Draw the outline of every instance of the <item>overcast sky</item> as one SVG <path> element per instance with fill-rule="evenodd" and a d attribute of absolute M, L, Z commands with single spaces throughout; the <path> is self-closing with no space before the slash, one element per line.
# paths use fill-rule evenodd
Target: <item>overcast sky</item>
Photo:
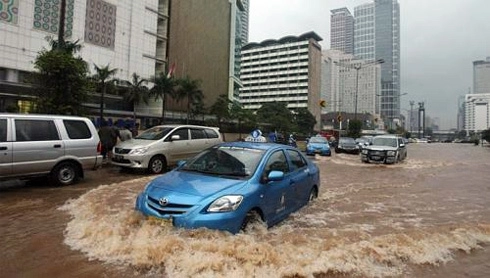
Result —
<path fill-rule="evenodd" d="M 467 93 L 472 87 L 473 66 L 472 61 L 483 60 L 490 55 L 490 21 L 489 10 L 490 0 L 399 0 L 401 17 L 401 93 L 406 95 L 402 96 L 402 113 L 406 115 L 403 109 L 410 110 L 409 100 L 425 102 L 426 114 L 432 118 L 439 124 L 441 129 L 456 128 L 458 98 Z M 278 39 L 287 35 L 300 35 L 312 30 L 324 39 L 321 43 L 323 49 L 330 49 L 330 10 L 347 6 L 353 15 L 355 6 L 373 1 L 367 0 L 250 0 L 249 42 L 260 42 L 266 39 Z"/>

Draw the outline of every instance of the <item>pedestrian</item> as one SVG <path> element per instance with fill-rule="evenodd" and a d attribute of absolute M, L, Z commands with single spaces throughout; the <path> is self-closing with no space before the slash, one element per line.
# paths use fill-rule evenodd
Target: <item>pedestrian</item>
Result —
<path fill-rule="evenodd" d="M 102 144 L 102 154 L 104 161 L 107 157 L 108 160 L 112 159 L 112 150 L 115 145 L 117 142 L 118 134 L 115 128 L 109 126 L 107 122 L 108 121 L 102 120 L 100 129 L 99 130 L 98 134 Z"/>
<path fill-rule="evenodd" d="M 125 124 L 119 131 L 119 137 L 121 141 L 126 141 L 132 139 L 132 132 L 128 129 L 131 127 L 127 124 Z"/>

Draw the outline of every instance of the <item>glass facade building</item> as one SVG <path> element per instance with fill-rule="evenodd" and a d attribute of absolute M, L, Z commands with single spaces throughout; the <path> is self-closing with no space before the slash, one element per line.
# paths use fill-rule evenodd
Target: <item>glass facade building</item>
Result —
<path fill-rule="evenodd" d="M 330 48 L 334 50 L 339 50 L 347 54 L 354 54 L 354 18 L 348 9 L 344 7 L 342 8 L 331 10 L 331 39 Z"/>

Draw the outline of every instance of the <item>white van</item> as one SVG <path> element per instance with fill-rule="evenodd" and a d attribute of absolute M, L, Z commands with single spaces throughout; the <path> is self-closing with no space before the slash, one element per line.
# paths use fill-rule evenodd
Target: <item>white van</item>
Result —
<path fill-rule="evenodd" d="M 139 169 L 147 169 L 150 173 L 157 174 L 164 172 L 168 166 L 176 165 L 178 161 L 187 159 L 195 155 L 203 150 L 219 143 L 223 142 L 222 137 L 217 127 L 211 127 L 192 125 L 159 125 L 146 130 L 137 136 L 130 140 L 121 142 L 114 147 L 112 158 L 112 164 L 121 167 Z"/>
<path fill-rule="evenodd" d="M 89 118 L 70 116 L 23 114 L 10 114 L 0 113 L 0 180 L 19 178 L 29 178 L 39 176 L 49 176 L 57 185 L 70 185 L 83 178 L 85 169 L 96 169 L 102 165 L 101 145 L 97 130 Z"/>

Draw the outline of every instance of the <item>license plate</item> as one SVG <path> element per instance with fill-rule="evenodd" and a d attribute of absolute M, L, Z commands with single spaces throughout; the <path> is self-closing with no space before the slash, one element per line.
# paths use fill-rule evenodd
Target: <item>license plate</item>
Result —
<path fill-rule="evenodd" d="M 114 155 L 114 160 L 120 161 L 123 160 L 123 156 L 121 155 Z"/>
<path fill-rule="evenodd" d="M 173 226 L 173 223 L 172 218 L 160 218 L 153 216 L 148 216 L 149 223 L 150 222 L 156 224 L 163 227 L 168 227 Z"/>
<path fill-rule="evenodd" d="M 372 156 L 371 159 L 374 160 L 379 160 L 382 158 L 379 156 Z"/>

